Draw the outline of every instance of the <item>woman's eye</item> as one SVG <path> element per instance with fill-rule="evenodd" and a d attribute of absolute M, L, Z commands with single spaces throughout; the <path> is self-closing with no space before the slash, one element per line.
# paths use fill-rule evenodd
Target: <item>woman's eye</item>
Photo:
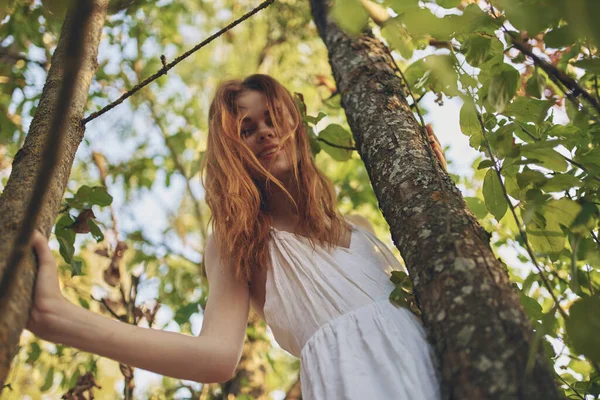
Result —
<path fill-rule="evenodd" d="M 241 131 L 241 135 L 244 136 L 248 136 L 251 132 L 251 130 L 249 129 L 242 129 Z"/>

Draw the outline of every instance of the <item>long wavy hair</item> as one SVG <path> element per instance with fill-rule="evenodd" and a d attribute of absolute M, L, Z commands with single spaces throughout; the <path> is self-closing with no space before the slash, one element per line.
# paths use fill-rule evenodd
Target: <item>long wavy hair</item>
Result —
<path fill-rule="evenodd" d="M 254 270 L 268 268 L 271 263 L 269 247 L 272 219 L 267 210 L 265 192 L 271 183 L 279 186 L 293 202 L 299 217 L 297 231 L 306 232 L 313 249 L 316 242 L 329 248 L 339 241 L 346 225 L 345 221 L 338 212 L 336 195 L 333 184 L 316 166 L 302 119 L 302 114 L 290 92 L 274 78 L 263 74 L 254 74 L 244 79 L 227 80 L 219 85 L 209 110 L 209 128 L 206 152 L 201 165 L 201 179 L 205 189 L 207 203 L 211 211 L 210 220 L 221 260 L 234 263 L 237 278 L 251 282 Z M 265 95 L 274 131 L 282 148 L 279 154 L 292 161 L 294 183 L 301 196 L 295 201 L 282 182 L 272 175 L 261 163 L 244 142 L 241 135 L 241 122 L 246 112 L 237 106 L 236 100 L 241 93 L 250 90 L 260 91 Z"/>

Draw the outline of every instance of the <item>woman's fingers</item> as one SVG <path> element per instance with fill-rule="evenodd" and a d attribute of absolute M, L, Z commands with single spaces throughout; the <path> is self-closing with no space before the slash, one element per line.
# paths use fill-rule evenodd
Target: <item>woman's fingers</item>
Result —
<path fill-rule="evenodd" d="M 439 140 L 435 134 L 434 135 L 433 129 L 431 124 L 427 124 L 426 126 L 426 130 L 429 138 L 430 143 L 437 143 L 440 147 L 441 149 L 441 144 L 439 141 Z"/>
<path fill-rule="evenodd" d="M 40 265 L 48 263 L 55 263 L 54 258 L 48 246 L 48 242 L 45 236 L 35 228 L 31 239 L 31 243 L 36 253 L 38 258 L 38 262 Z"/>
<path fill-rule="evenodd" d="M 445 170 L 447 168 L 447 164 L 443 150 L 441 144 L 438 139 L 436 135 L 434 134 L 433 129 L 431 124 L 426 124 L 426 130 L 431 147 L 434 152 L 442 164 Z"/>
<path fill-rule="evenodd" d="M 434 151 L 436 155 L 441 162 L 445 170 L 447 167 L 447 163 L 445 157 L 443 153 L 444 152 L 437 148 L 434 148 Z"/>
<path fill-rule="evenodd" d="M 48 242 L 45 236 L 36 229 L 32 235 L 31 243 L 38 259 L 38 270 L 36 287 L 35 291 L 37 296 L 41 296 L 40 301 L 47 297 L 53 297 L 60 296 L 60 290 L 58 274 L 58 270 L 55 259 L 48 245 Z"/>

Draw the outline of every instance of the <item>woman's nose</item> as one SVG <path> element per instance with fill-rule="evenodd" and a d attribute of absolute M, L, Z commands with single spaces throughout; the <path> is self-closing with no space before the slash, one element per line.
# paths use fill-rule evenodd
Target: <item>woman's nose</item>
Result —
<path fill-rule="evenodd" d="M 265 127 L 260 131 L 259 135 L 259 139 L 262 140 L 267 137 L 271 137 L 271 138 L 275 136 L 274 133 L 270 127 Z"/>

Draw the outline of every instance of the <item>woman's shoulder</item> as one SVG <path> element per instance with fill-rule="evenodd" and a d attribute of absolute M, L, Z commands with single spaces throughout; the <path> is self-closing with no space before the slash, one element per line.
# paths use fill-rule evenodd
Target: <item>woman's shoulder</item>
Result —
<path fill-rule="evenodd" d="M 346 215 L 344 216 L 345 220 L 349 222 L 359 226 L 369 231 L 375 235 L 375 231 L 372 224 L 371 223 L 367 218 L 361 215 L 357 214 L 352 214 L 350 215 Z"/>

